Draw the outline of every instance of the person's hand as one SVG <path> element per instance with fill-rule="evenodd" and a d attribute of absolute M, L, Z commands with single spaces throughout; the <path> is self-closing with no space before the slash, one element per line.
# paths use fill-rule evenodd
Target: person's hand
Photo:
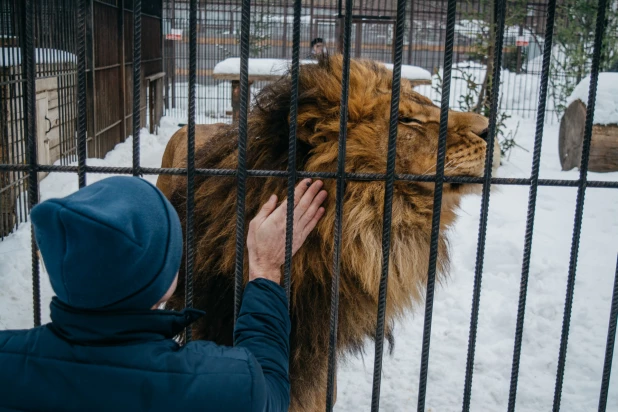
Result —
<path fill-rule="evenodd" d="M 277 208 L 277 195 L 272 195 L 249 225 L 247 242 L 249 262 L 249 281 L 259 278 L 265 278 L 280 284 L 281 268 L 285 260 L 286 221 L 287 200 L 283 201 L 281 205 Z M 295 205 L 294 209 L 292 255 L 296 253 L 326 211 L 321 205 L 327 197 L 327 192 L 321 189 L 323 185 L 322 181 L 317 181 L 312 184 L 310 179 L 305 179 L 296 186 L 294 199 Z"/>

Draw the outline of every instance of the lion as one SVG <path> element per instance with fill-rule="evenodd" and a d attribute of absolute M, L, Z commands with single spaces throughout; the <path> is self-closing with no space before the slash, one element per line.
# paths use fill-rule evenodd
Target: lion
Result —
<path fill-rule="evenodd" d="M 325 215 L 292 260 L 290 310 L 292 325 L 290 344 L 291 411 L 317 411 L 325 409 L 334 242 L 336 179 L 326 179 L 323 187 L 330 193 L 325 203 Z M 341 246 L 337 346 L 338 357 L 361 352 L 366 341 L 375 337 L 382 256 L 382 216 L 385 190 L 383 181 L 347 181 L 343 203 L 342 242 Z M 195 179 L 195 243 L 194 306 L 207 312 L 193 327 L 193 338 L 211 340 L 224 345 L 232 345 L 234 300 L 236 178 L 198 175 Z M 386 339 L 392 343 L 393 322 L 422 300 L 427 278 L 434 193 L 434 183 L 395 181 L 392 209 L 392 232 L 386 312 Z M 298 170 L 313 172 L 335 172 L 337 168 L 340 106 L 343 60 L 341 56 L 330 56 L 311 64 L 302 65 L 299 74 L 297 149 L 296 163 Z M 392 73 L 379 63 L 366 60 L 351 60 L 348 112 L 346 171 L 358 173 L 386 173 L 392 78 Z M 247 169 L 283 171 L 287 169 L 291 91 L 291 80 L 289 75 L 261 89 L 248 116 Z M 396 174 L 435 174 L 440 110 L 432 101 L 416 92 L 408 81 L 402 79 L 397 141 Z M 481 115 L 451 111 L 449 115 L 445 175 L 483 176 L 489 122 Z M 195 165 L 198 169 L 237 169 L 238 124 L 197 125 Z M 444 183 L 437 265 L 439 280 L 448 272 L 449 261 L 446 233 L 455 221 L 461 195 L 479 192 L 480 185 Z M 245 219 L 251 219 L 273 193 L 284 199 L 288 180 L 280 177 L 248 177 L 246 185 Z M 157 184 L 176 208 L 184 225 L 186 221 L 186 177 L 161 175 Z M 186 166 L 187 130 L 186 126 L 171 137 L 161 164 L 165 168 Z M 174 310 L 184 308 L 184 277 L 180 276 L 178 289 L 167 305 Z M 494 168 L 499 162 L 499 145 L 495 143 Z M 248 272 L 245 264 L 243 280 L 248 281 Z"/>

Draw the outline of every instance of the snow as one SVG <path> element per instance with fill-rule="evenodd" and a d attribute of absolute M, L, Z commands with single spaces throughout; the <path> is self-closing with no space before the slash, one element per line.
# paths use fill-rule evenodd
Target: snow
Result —
<path fill-rule="evenodd" d="M 402 65 L 401 72 L 401 77 L 406 79 L 415 80 L 431 80 L 431 73 L 428 71 L 420 67 L 408 65 Z M 392 71 L 394 66 L 393 64 L 383 63 L 387 69 Z"/>
<path fill-rule="evenodd" d="M 506 410 L 516 320 L 529 189 L 525 186 L 500 186 L 492 189 L 481 294 L 471 410 L 492 412 Z M 577 188 L 539 187 L 538 193 L 516 410 L 526 412 L 551 409 L 556 370 Z M 566 412 L 595 410 L 598 401 L 618 241 L 618 190 L 587 188 L 561 410 Z M 450 233 L 452 268 L 448 278 L 437 286 L 435 296 L 426 406 L 431 412 L 460 410 L 463 393 L 480 205 L 480 196 L 470 196 L 463 199 L 458 221 Z M 421 305 L 397 324 L 395 331 L 396 345 L 392 356 L 385 353 L 381 394 L 381 408 L 385 411 L 408 411 L 416 408 L 424 309 Z M 32 327 L 30 225 L 26 222 L 0 243 L 0 329 Z M 339 367 L 336 412 L 349 412 L 369 409 L 374 350 L 372 342 L 367 342 L 365 357 L 345 359 Z M 506 121 L 508 130 L 518 129 L 517 142 L 527 150 L 516 149 L 498 171 L 498 177 L 530 177 L 535 127 L 534 120 L 514 117 Z M 146 167 L 158 167 L 167 141 L 185 118 L 164 117 L 158 137 L 141 130 L 141 164 Z M 543 179 L 578 179 L 578 171 L 561 172 L 558 154 L 558 125 L 545 126 L 540 174 Z M 67 195 L 78 189 L 76 174 L 52 173 L 40 183 L 41 200 Z M 132 138 L 119 145 L 103 159 L 88 159 L 88 164 L 95 166 L 131 166 Z M 49 303 L 52 293 L 46 274 L 41 272 L 43 321 L 49 321 Z M 618 377 L 614 371 L 610 385 L 608 410 L 618 410 Z M 588 173 L 589 180 L 618 180 L 618 173 Z M 508 80 L 504 83 L 509 87 L 537 87 Z M 89 184 L 107 175 L 87 174 Z M 470 65 L 469 70 L 484 71 L 484 66 Z M 218 89 L 200 89 L 206 96 Z M 418 88 L 431 95 L 431 87 Z M 184 117 L 184 107 L 179 107 L 177 113 Z M 157 176 L 147 176 L 154 183 Z"/>
<path fill-rule="evenodd" d="M 277 75 L 279 76 L 284 75 L 289 71 L 291 64 L 291 60 L 279 59 L 257 58 L 250 58 L 248 64 L 249 76 Z M 228 58 L 216 64 L 213 71 L 213 74 L 240 74 L 240 58 Z M 316 60 L 301 60 L 299 64 L 315 64 Z"/>
<path fill-rule="evenodd" d="M 55 49 L 43 48 L 36 48 L 35 51 L 36 64 L 49 64 L 73 62 L 77 61 L 76 55 L 65 51 Z M 12 66 L 21 64 L 21 48 L 15 47 L 5 47 L 0 49 L 3 53 L 0 57 L 0 67 L 5 66 Z"/>
<path fill-rule="evenodd" d="M 461 20 L 458 20 L 455 26 L 455 33 L 471 39 L 476 39 L 480 35 L 487 35 L 490 27 L 489 23 L 483 20 L 473 19 L 465 19 Z M 520 37 L 519 30 L 520 30 L 519 26 L 506 26 L 504 29 L 504 39 Z M 531 41 L 534 37 L 534 33 L 528 29 L 523 28 L 521 37 L 522 36 Z"/>
<path fill-rule="evenodd" d="M 265 20 L 275 23 L 281 23 L 286 22 L 290 24 L 294 24 L 294 16 L 292 15 L 288 16 L 270 15 L 266 15 Z M 311 24 L 311 16 L 309 15 L 305 15 L 300 17 L 300 20 L 301 24 Z"/>
<path fill-rule="evenodd" d="M 248 65 L 249 76 L 255 76 L 272 75 L 279 76 L 284 75 L 290 70 L 291 64 L 291 60 L 260 58 L 250 58 Z M 215 65 L 213 72 L 215 74 L 229 74 L 240 75 L 240 58 L 228 58 Z M 407 79 L 420 80 L 427 80 L 431 79 L 431 73 L 424 69 L 416 66 L 402 65 L 402 77 Z M 316 60 L 301 60 L 299 64 L 315 64 Z M 394 65 L 382 62 L 387 69 L 392 70 Z"/>
<path fill-rule="evenodd" d="M 618 124 L 618 73 L 599 73 L 596 101 L 594 115 L 594 124 L 606 125 L 609 124 Z M 587 76 L 576 86 L 571 95 L 567 100 L 566 107 L 576 100 L 582 101 L 586 106 L 588 102 L 588 95 L 590 84 L 590 76 Z"/>

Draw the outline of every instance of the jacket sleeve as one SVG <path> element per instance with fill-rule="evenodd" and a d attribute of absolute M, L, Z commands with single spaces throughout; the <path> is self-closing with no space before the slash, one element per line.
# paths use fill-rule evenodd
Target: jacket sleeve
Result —
<path fill-rule="evenodd" d="M 253 369 L 254 381 L 253 397 L 257 403 L 263 403 L 263 406 L 257 405 L 256 409 L 271 412 L 288 410 L 290 399 L 289 366 L 289 338 L 291 326 L 287 306 L 287 299 L 284 289 L 274 282 L 264 279 L 257 279 L 248 283 L 245 289 L 239 315 L 234 332 L 235 347 L 246 348 L 253 356 L 257 362 Z"/>

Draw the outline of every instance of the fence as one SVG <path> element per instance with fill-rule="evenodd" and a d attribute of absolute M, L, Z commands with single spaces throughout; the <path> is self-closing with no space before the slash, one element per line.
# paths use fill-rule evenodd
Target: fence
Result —
<path fill-rule="evenodd" d="M 278 177 L 286 179 L 288 197 L 293 196 L 297 179 L 307 177 L 336 180 L 336 198 L 335 241 L 333 254 L 328 379 L 326 410 L 332 410 L 336 355 L 342 215 L 346 181 L 384 181 L 382 264 L 377 320 L 372 411 L 379 410 L 387 286 L 388 282 L 393 193 L 395 182 L 431 182 L 435 185 L 432 224 L 418 401 L 418 411 L 424 411 L 426 390 L 443 188 L 445 184 L 460 183 L 482 185 L 482 197 L 463 407 L 466 412 L 470 407 L 475 350 L 490 191 L 491 185 L 521 185 L 529 187 L 528 211 L 508 410 L 515 410 L 530 258 L 538 186 L 577 187 L 576 209 L 554 397 L 554 412 L 560 408 L 585 194 L 588 187 L 618 189 L 618 181 L 587 181 L 588 164 L 602 41 L 606 20 L 607 0 L 600 0 L 596 22 L 590 88 L 580 174 L 578 180 L 548 180 L 539 178 L 545 111 L 547 102 L 552 39 L 555 21 L 556 0 L 548 1 L 541 75 L 532 172 L 530 178 L 494 178 L 491 169 L 498 110 L 500 86 L 492 90 L 484 177 L 444 176 L 446 141 L 455 50 L 456 1 L 448 0 L 444 40 L 444 71 L 441 89 L 439 143 L 435 175 L 403 175 L 395 173 L 395 165 L 401 69 L 405 56 L 404 49 L 406 1 L 398 0 L 394 25 L 394 62 L 386 174 L 362 174 L 347 172 L 345 168 L 350 59 L 353 47 L 353 0 L 346 0 L 342 16 L 342 50 L 344 58 L 337 172 L 306 172 L 295 168 L 298 87 L 293 88 L 290 111 L 289 160 L 287 171 L 247 170 L 247 119 L 249 107 L 248 61 L 250 53 L 250 0 L 243 0 L 240 23 L 241 88 L 238 151 L 238 168 L 233 170 L 195 169 L 196 88 L 198 77 L 198 0 L 190 1 L 187 75 L 188 141 L 187 167 L 179 170 L 141 167 L 137 127 L 141 122 L 141 40 L 142 12 L 133 13 L 134 24 L 133 101 L 133 167 L 99 167 L 86 165 L 87 144 L 86 111 L 87 91 L 87 42 L 86 33 L 88 0 L 80 0 L 78 8 L 76 49 L 77 63 L 77 165 L 44 165 L 39 162 L 35 135 L 36 77 L 35 14 L 37 1 L 25 0 L 18 7 L 20 20 L 16 45 L 24 54 L 14 82 L 21 86 L 23 107 L 23 159 L 0 163 L 1 173 L 19 173 L 28 186 L 28 208 L 34 207 L 38 200 L 38 172 L 77 173 L 80 188 L 86 185 L 86 173 L 110 173 L 140 175 L 162 174 L 187 176 L 186 277 L 186 305 L 191 308 L 193 295 L 194 217 L 195 176 L 233 176 L 237 182 L 237 216 L 235 309 L 239 307 L 242 286 L 245 213 L 244 209 L 247 177 Z M 599 410 L 605 412 L 618 312 L 618 267 L 610 318 Z M 505 1 L 497 1 L 495 10 L 497 26 L 495 33 L 493 75 L 496 85 L 500 84 L 505 22 Z M 290 73 L 292 84 L 298 84 L 301 49 L 301 1 L 296 0 L 292 14 L 292 68 Z M 34 324 L 40 325 L 39 269 L 36 243 L 32 239 L 32 265 Z M 293 206 L 290 201 L 287 214 L 286 258 L 284 284 L 289 293 L 290 285 Z M 134 11 L 142 10 L 141 0 L 133 0 Z M 187 329 L 187 339 L 191 340 L 191 331 Z"/>
<path fill-rule="evenodd" d="M 132 103 L 133 13 L 131 0 L 109 1 L 89 0 L 86 12 L 87 100 L 87 152 L 90 157 L 103 158 L 107 153 L 133 133 L 132 118 Z M 77 84 L 77 8 L 72 0 L 54 0 L 34 3 L 33 38 L 35 50 L 36 108 L 36 130 L 37 160 L 39 164 L 49 165 L 59 161 L 63 166 L 76 160 Z M 22 61 L 23 39 L 23 22 L 18 19 L 23 13 L 23 3 L 18 0 L 0 0 L 0 43 L 2 47 L 0 58 L 0 118 L 2 125 L 0 148 L 0 160 L 4 163 L 27 163 L 27 143 L 23 129 L 23 86 L 25 81 Z M 148 120 L 151 131 L 155 130 L 163 113 L 163 83 L 162 2 L 149 2 L 142 10 L 144 29 L 147 35 L 142 38 L 143 58 L 141 64 L 140 111 L 140 125 L 146 127 Z M 26 193 L 27 189 L 27 174 L 22 171 L 1 171 L 0 176 L 0 240 L 28 217 Z M 39 172 L 39 178 L 45 177 L 45 172 Z"/>
<path fill-rule="evenodd" d="M 514 0 L 506 3 L 507 13 L 503 43 L 502 76 L 503 87 L 500 97 L 500 110 L 530 119 L 535 116 L 540 82 L 547 7 L 547 1 Z M 229 83 L 215 80 L 212 76 L 213 68 L 219 61 L 239 55 L 241 0 L 233 0 L 226 2 L 199 0 L 198 5 L 198 24 L 197 98 L 199 123 L 210 123 L 229 119 L 231 103 Z M 490 27 L 494 23 L 492 2 L 481 0 L 460 1 L 456 15 L 453 56 L 455 76 L 451 89 L 453 105 L 462 111 L 469 108 L 457 106 L 459 96 L 471 94 L 477 99 L 492 63 L 487 57 L 493 53 Z M 419 66 L 433 73 L 440 73 L 444 54 L 446 1 L 408 0 L 404 25 L 403 64 Z M 353 7 L 351 38 L 351 57 L 366 58 L 392 63 L 397 4 L 394 0 L 379 1 L 356 1 Z M 164 31 L 170 40 L 166 40 L 166 66 L 170 82 L 168 87 L 170 114 L 186 121 L 187 79 L 189 55 L 188 50 L 189 0 L 166 0 L 164 4 Z M 250 57 L 290 59 L 292 51 L 291 41 L 293 12 L 291 1 L 268 2 L 253 0 L 250 30 Z M 301 9 L 301 59 L 310 53 L 310 40 L 322 37 L 328 50 L 342 52 L 340 1 L 330 0 L 312 0 Z M 559 44 L 554 50 L 551 77 L 552 84 L 577 83 L 582 79 L 565 72 L 564 67 L 571 65 Z M 546 122 L 559 121 L 556 107 L 569 95 L 551 96 L 547 109 Z M 425 87 L 420 90 L 436 102 L 440 101 L 439 83 L 434 88 Z M 563 13 L 559 15 L 559 24 L 563 26 L 566 18 Z M 590 63 L 580 64 L 587 73 L 590 69 Z M 478 84 L 475 91 L 469 90 L 471 82 Z M 254 87 L 258 90 L 264 83 L 257 82 Z"/>

